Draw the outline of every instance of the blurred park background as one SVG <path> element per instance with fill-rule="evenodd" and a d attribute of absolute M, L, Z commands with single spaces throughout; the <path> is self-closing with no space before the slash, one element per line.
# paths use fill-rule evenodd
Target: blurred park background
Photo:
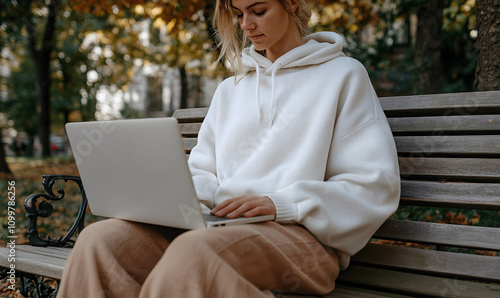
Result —
<path fill-rule="evenodd" d="M 228 74 L 221 64 L 215 64 L 217 56 L 211 20 L 215 2 L 207 0 L 0 0 L 0 126 L 2 144 L 0 151 L 1 193 L 6 192 L 8 179 L 15 180 L 19 215 L 23 212 L 21 205 L 27 195 L 41 190 L 41 174 L 78 174 L 70 153 L 64 130 L 64 124 L 73 121 L 169 116 L 178 108 L 207 106 L 216 87 Z M 310 22 L 313 31 L 328 30 L 342 34 L 346 40 L 344 53 L 359 60 L 366 66 L 379 96 L 500 90 L 500 0 L 317 0 L 312 2 L 314 12 Z M 411 213 L 437 221 L 455 221 L 462 224 L 499 224 L 498 214 L 464 214 L 439 209 Z M 58 211 L 75 214 L 78 208 L 61 205 Z M 25 229 L 25 223 L 20 222 L 18 229 Z M 62 220 L 56 217 L 52 221 Z"/>
<path fill-rule="evenodd" d="M 222 65 L 214 63 L 218 54 L 215 44 L 211 19 L 214 8 L 214 0 L 1 0 L 0 36 L 0 123 L 3 145 L 0 150 L 0 172 L 8 172 L 5 156 L 66 156 L 69 150 L 64 131 L 64 124 L 71 121 L 80 121 L 127 118 L 169 116 L 178 108 L 207 106 L 218 83 L 228 75 Z M 495 0 L 312 0 L 314 12 L 310 22 L 313 31 L 328 30 L 339 32 L 346 38 L 345 53 L 356 58 L 366 66 L 379 96 L 458 92 L 500 89 L 500 29 L 499 2 Z M 488 57 L 487 63 L 480 63 L 481 55 Z"/>

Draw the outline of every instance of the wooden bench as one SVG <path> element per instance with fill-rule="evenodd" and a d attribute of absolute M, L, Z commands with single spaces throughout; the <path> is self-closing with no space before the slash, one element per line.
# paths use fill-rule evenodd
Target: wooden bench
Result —
<path fill-rule="evenodd" d="M 500 218 L 500 91 L 392 97 L 379 98 L 388 118 L 398 150 L 402 182 L 400 209 L 409 212 L 418 208 L 453 208 L 454 212 L 470 210 L 484 210 Z M 488 227 L 429 222 L 391 218 L 375 234 L 372 242 L 352 258 L 350 267 L 339 275 L 336 290 L 325 297 L 500 297 L 500 226 Z M 59 280 L 70 248 L 27 246 L 16 247 L 16 269 L 30 275 L 32 284 L 34 275 L 43 275 Z M 196 143 L 197 134 L 207 110 L 204 108 L 177 110 L 174 115 L 178 120 L 188 154 Z M 1 248 L 0 266 L 9 267 L 7 260 L 8 248 Z M 305 297 L 296 295 L 277 294 L 278 297 Z M 82 223 L 76 223 L 74 227 L 82 227 Z M 443 213 L 448 209 L 438 209 Z"/>

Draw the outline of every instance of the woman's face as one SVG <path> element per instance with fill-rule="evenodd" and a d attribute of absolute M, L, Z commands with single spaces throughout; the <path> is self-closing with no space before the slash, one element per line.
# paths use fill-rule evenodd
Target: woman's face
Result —
<path fill-rule="evenodd" d="M 295 23 L 291 20 L 290 16 L 278 0 L 232 0 L 232 6 L 241 28 L 253 44 L 257 50 L 261 51 L 265 50 L 267 58 L 273 62 L 282 55 L 303 43 L 301 34 Z"/>

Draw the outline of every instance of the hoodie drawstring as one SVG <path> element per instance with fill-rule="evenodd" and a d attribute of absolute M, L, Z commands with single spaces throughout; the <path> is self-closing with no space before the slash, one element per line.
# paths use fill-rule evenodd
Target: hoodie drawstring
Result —
<path fill-rule="evenodd" d="M 253 59 L 252 59 L 254 63 L 257 76 L 256 83 L 256 87 L 257 105 L 257 119 L 260 124 L 261 118 L 261 108 L 259 90 L 260 92 L 260 67 L 257 61 Z"/>
<path fill-rule="evenodd" d="M 269 126 L 270 128 L 273 124 L 276 116 L 275 113 L 275 79 L 277 71 L 281 68 L 281 63 L 280 63 L 272 70 L 271 77 L 271 98 L 270 105 L 271 103 L 270 110 L 270 122 Z M 254 63 L 256 70 L 255 70 L 257 75 L 256 84 L 257 107 L 257 111 L 258 121 L 260 122 L 262 119 L 261 107 L 260 96 L 259 91 L 260 93 L 260 67 L 257 61 L 253 59 L 252 59 Z"/>
<path fill-rule="evenodd" d="M 273 125 L 276 114 L 275 116 L 275 80 L 276 72 L 281 68 L 281 64 L 280 62 L 273 70 L 271 75 L 272 89 L 271 98 L 270 117 L 270 127 Z"/>

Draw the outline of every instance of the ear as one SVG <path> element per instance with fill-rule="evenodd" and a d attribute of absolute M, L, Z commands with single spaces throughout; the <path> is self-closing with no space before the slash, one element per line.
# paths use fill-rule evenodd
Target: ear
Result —
<path fill-rule="evenodd" d="M 299 5 L 299 0 L 289 0 L 290 2 L 290 7 L 292 11 L 293 12 L 294 12 L 298 9 Z"/>

